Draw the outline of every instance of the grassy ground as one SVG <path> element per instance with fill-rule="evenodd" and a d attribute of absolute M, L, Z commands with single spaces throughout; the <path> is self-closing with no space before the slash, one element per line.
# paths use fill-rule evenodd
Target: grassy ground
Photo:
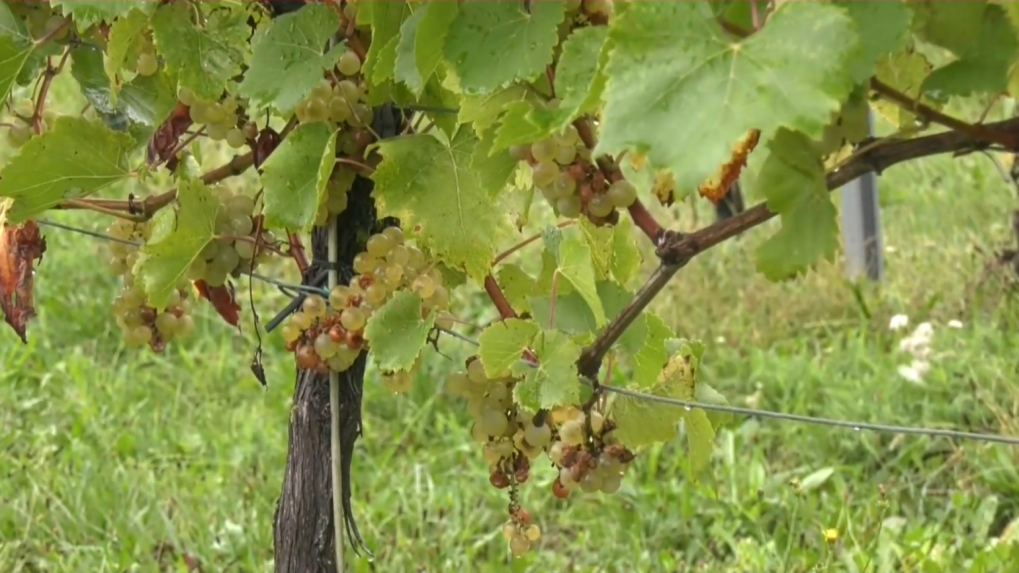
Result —
<path fill-rule="evenodd" d="M 644 451 L 617 496 L 579 496 L 562 503 L 549 495 L 550 472 L 536 471 L 522 498 L 545 532 L 536 552 L 511 564 L 500 531 L 507 500 L 487 484 L 486 469 L 470 439 L 465 407 L 440 391 L 451 362 L 432 356 L 410 395 L 393 397 L 372 374 L 366 384 L 365 427 L 355 466 L 357 516 L 380 571 L 1001 571 L 1019 559 L 1017 544 L 996 542 L 1019 514 L 1018 449 L 999 445 L 901 437 L 746 419 L 721 432 L 710 478 L 698 485 L 685 479 L 682 445 L 672 444 Z M 201 307 L 194 339 L 159 356 L 123 349 L 108 306 L 116 284 L 97 264 L 104 246 L 80 236 L 48 230 L 49 250 L 36 278 L 40 311 L 24 347 L 7 328 L 0 331 L 0 571 L 186 571 L 195 559 L 208 571 L 268 571 L 272 562 L 272 517 L 285 459 L 292 367 L 274 342 L 268 354 L 270 388 L 262 390 L 247 370 L 255 337 L 233 331 Z M 802 280 L 773 285 L 753 273 L 752 249 L 768 232 L 761 229 L 703 256 L 680 274 L 656 310 L 683 335 L 704 338 L 710 346 L 704 377 L 737 404 L 829 417 L 1015 434 L 1019 392 L 1019 317 L 999 275 L 986 273 L 975 247 L 994 248 L 1006 239 L 1014 195 L 985 157 L 931 159 L 892 169 L 881 180 L 888 278 L 881 287 L 852 288 L 844 279 L 841 264 L 823 265 Z M 899 312 L 934 325 L 932 366 L 920 384 L 908 382 L 896 371 L 912 359 L 897 349 L 903 333 L 888 331 L 888 319 Z M 262 285 L 255 291 L 265 313 L 283 301 Z M 445 350 L 457 360 L 469 350 L 449 342 Z M 839 539 L 826 542 L 824 529 L 836 529 Z M 369 563 L 359 559 L 353 570 L 368 571 Z M 83 223 L 73 214 L 59 220 Z"/>

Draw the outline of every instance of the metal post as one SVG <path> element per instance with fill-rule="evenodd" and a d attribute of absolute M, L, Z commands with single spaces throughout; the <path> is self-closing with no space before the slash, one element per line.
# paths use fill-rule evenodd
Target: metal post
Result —
<path fill-rule="evenodd" d="M 854 280 L 863 276 L 872 281 L 880 281 L 883 277 L 883 253 L 880 220 L 880 210 L 878 198 L 877 175 L 871 171 L 848 183 L 842 188 L 842 228 L 848 276 Z M 868 109 L 868 122 L 871 135 L 873 135 L 873 115 Z"/>

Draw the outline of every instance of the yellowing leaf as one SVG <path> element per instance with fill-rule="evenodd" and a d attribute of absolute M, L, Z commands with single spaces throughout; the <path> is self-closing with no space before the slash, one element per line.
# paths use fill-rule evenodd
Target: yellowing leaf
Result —
<path fill-rule="evenodd" d="M 519 319 L 507 319 L 488 326 L 479 337 L 479 356 L 488 378 L 506 377 L 522 358 L 522 354 L 532 343 L 541 330 L 535 322 Z"/>

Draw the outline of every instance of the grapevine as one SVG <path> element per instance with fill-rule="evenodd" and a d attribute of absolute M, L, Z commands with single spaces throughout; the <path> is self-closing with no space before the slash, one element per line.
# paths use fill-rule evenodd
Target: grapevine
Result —
<path fill-rule="evenodd" d="M 517 557 L 543 544 L 541 519 L 524 508 L 534 494 L 564 499 L 616 492 L 640 466 L 643 447 L 676 439 L 685 426 L 692 480 L 705 470 L 720 419 L 697 407 L 679 412 L 626 395 L 607 396 L 603 386 L 623 376 L 631 390 L 699 403 L 726 403 L 700 374 L 705 345 L 680 336 L 647 307 L 675 274 L 703 251 L 778 216 L 782 223 L 754 254 L 758 269 L 773 281 L 795 278 L 838 252 L 838 223 L 830 192 L 863 173 L 932 154 L 1019 150 L 1019 121 L 955 117 L 944 110 L 951 97 L 984 96 L 987 110 L 1014 97 L 1019 14 L 1011 3 L 847 2 L 615 2 L 608 0 L 449 2 L 195 2 L 85 2 L 4 0 L 0 5 L 0 124 L 6 145 L 0 154 L 0 301 L 6 321 L 22 339 L 34 314 L 32 284 L 46 246 L 35 221 L 68 210 L 85 211 L 105 229 L 108 268 L 120 281 L 112 318 L 127 345 L 162 352 L 171 344 L 187 345 L 197 305 L 208 303 L 232 327 L 262 329 L 299 371 L 288 465 L 277 519 L 277 571 L 342 570 L 344 529 L 363 548 L 351 510 L 349 467 L 358 435 L 366 363 L 390 393 L 405 393 L 421 382 L 423 366 L 464 331 L 460 295 L 483 291 L 500 316 L 475 332 L 479 348 L 447 382 L 448 392 L 463 399 L 490 483 L 508 502 L 502 530 L 507 552 Z M 672 230 L 660 215 L 688 197 L 718 203 L 736 180 L 759 205 L 688 234 Z M 281 284 L 293 301 L 264 327 L 241 306 L 239 282 L 262 279 L 271 260 L 302 276 L 302 285 Z M 57 76 L 78 86 L 88 108 L 68 110 L 51 92 Z M 324 540 L 311 552 L 288 541 L 323 537 L 306 524 L 332 523 L 337 553 Z M 871 109 L 894 122 L 892 137 L 869 138 L 866 120 Z M 640 241 L 655 251 L 656 271 L 640 278 L 643 258 Z M 336 443 L 323 447 L 320 426 L 330 415 Z M 334 478 L 325 484 L 311 467 L 327 458 Z M 922 53 L 951 52 L 950 64 L 934 66 Z M 531 474 L 540 464 L 556 473 L 547 485 Z M 264 378 L 259 346 L 252 371 Z M 250 185 L 229 185 L 226 180 L 244 174 Z M 331 403 L 316 391 L 330 381 Z M 198 173 L 211 157 L 221 166 Z"/>

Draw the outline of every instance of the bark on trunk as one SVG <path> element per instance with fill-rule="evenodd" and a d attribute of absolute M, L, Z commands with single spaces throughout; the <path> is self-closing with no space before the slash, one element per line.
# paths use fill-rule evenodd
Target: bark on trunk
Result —
<path fill-rule="evenodd" d="M 298 370 L 290 419 L 288 453 L 281 494 L 277 504 L 274 527 L 275 573 L 336 573 L 333 527 L 330 437 L 330 406 L 328 377 Z M 352 263 L 355 255 L 364 250 L 366 239 L 380 227 L 371 193 L 373 181 L 358 176 L 348 195 L 348 207 L 339 217 L 337 235 L 341 279 L 347 281 L 353 276 Z M 354 453 L 354 443 L 361 432 L 361 396 L 367 353 L 363 353 L 351 369 L 341 375 L 341 445 L 345 471 L 344 482 L 348 537 L 356 546 L 358 537 L 350 505 L 350 466 Z M 308 281 L 327 265 L 327 230 L 315 229 L 312 239 L 313 264 L 304 280 Z M 398 110 L 386 106 L 377 111 L 373 129 L 383 137 L 393 137 L 399 132 Z"/>

